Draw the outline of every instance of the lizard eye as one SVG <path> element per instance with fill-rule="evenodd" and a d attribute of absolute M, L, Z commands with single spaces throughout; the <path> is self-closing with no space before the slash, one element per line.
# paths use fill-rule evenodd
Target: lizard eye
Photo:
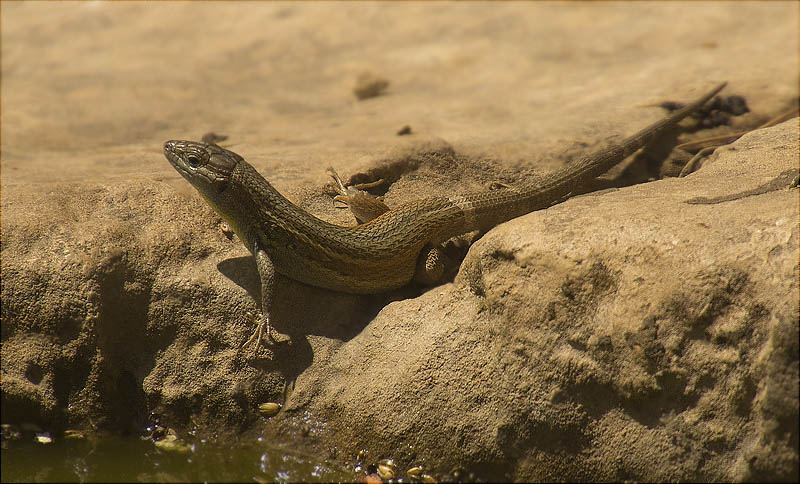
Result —
<path fill-rule="evenodd" d="M 201 163 L 201 159 L 197 156 L 193 154 L 189 154 L 186 159 L 190 166 L 194 168 L 197 168 Z"/>

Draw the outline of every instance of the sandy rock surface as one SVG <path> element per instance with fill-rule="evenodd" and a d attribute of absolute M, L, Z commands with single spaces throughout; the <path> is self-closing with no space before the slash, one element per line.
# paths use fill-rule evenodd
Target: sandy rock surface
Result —
<path fill-rule="evenodd" d="M 752 128 L 798 104 L 798 7 L 790 3 L 483 4 L 101 3 L 2 3 L 2 140 L 2 422 L 32 421 L 53 429 L 89 425 L 137 433 L 153 410 L 178 429 L 193 422 L 209 428 L 272 433 L 344 459 L 365 448 L 375 457 L 394 457 L 402 468 L 420 462 L 436 475 L 529 480 L 798 480 L 798 191 L 788 187 L 798 170 L 798 118 L 750 133 L 712 155 L 697 172 L 685 178 L 661 178 L 687 158 L 669 152 L 680 142 Z M 166 139 L 197 139 L 208 130 L 229 135 L 228 143 L 296 204 L 329 221 L 352 225 L 351 215 L 333 205 L 324 169 L 329 165 L 354 182 L 383 176 L 389 207 L 434 194 L 481 190 L 494 180 L 509 183 L 556 169 L 664 116 L 662 101 L 689 101 L 724 79 L 730 83 L 723 94 L 745 97 L 750 112 L 711 129 L 677 131 L 613 170 L 612 190 L 591 193 L 503 224 L 476 240 L 451 281 L 430 289 L 410 287 L 387 294 L 359 298 L 292 283 L 279 287 L 273 320 L 282 340 L 252 358 L 238 349 L 251 333 L 260 289 L 255 266 L 245 247 L 220 231 L 220 219 L 164 159 L 160 146 Z M 284 409 L 264 426 L 256 407 L 264 401 L 284 402 Z"/>

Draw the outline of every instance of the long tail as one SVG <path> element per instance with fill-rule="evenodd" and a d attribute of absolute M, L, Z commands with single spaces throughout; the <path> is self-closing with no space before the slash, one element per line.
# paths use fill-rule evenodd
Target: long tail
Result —
<path fill-rule="evenodd" d="M 635 134 L 619 142 L 576 161 L 562 169 L 538 179 L 533 183 L 507 189 L 493 190 L 449 199 L 463 210 L 466 230 L 484 229 L 533 211 L 549 207 L 556 201 L 563 200 L 612 167 L 644 146 L 662 135 L 684 118 L 698 109 L 725 87 L 727 83 L 723 82 L 708 93 L 663 119 L 641 130 Z"/>

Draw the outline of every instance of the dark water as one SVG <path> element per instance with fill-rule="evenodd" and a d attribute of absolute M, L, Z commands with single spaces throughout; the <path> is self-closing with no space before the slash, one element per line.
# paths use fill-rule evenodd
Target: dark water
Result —
<path fill-rule="evenodd" d="M 113 437 L 73 439 L 56 438 L 49 444 L 38 443 L 32 435 L 24 434 L 17 439 L 4 439 L 1 455 L 2 463 L 2 482 L 47 482 L 57 481 L 88 482 L 217 481 L 258 482 L 291 481 L 319 482 L 326 481 L 352 481 L 357 478 L 354 472 L 325 462 L 324 459 L 288 451 L 256 439 L 226 445 L 200 441 L 178 450 L 165 451 L 158 448 L 149 440 Z"/>

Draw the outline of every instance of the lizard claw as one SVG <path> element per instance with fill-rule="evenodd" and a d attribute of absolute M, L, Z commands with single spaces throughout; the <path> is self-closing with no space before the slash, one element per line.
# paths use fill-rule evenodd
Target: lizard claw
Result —
<path fill-rule="evenodd" d="M 261 342 L 265 334 L 267 338 L 272 339 L 272 335 L 271 326 L 269 322 L 269 318 L 266 316 L 262 316 L 259 320 L 257 327 L 248 340 L 242 345 L 241 349 L 246 349 L 250 346 L 253 346 L 253 354 L 257 353 L 261 345 Z"/>
<path fill-rule="evenodd" d="M 346 186 L 338 174 L 333 167 L 328 167 L 325 172 L 333 179 L 334 183 L 333 188 L 339 194 L 335 197 L 347 197 L 348 191 Z"/>

